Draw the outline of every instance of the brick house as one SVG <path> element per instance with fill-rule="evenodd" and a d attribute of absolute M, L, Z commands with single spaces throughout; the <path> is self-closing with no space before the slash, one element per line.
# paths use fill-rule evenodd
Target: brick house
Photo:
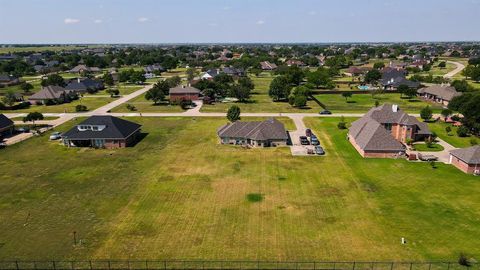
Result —
<path fill-rule="evenodd" d="M 82 147 L 105 148 L 109 149 L 118 148 L 123 148 L 131 146 L 137 141 L 142 127 L 139 124 L 111 116 L 91 116 L 62 135 L 63 143 L 69 147 Z"/>
<path fill-rule="evenodd" d="M 6 115 L 0 114 L 0 138 L 4 136 L 12 135 L 12 134 L 14 130 L 14 122 L 10 119 L 5 116 Z"/>
<path fill-rule="evenodd" d="M 373 108 L 361 118 L 352 123 L 348 133 L 348 138 L 356 150 L 364 157 L 391 158 L 402 156 L 406 154 L 406 144 L 410 141 L 415 141 L 422 140 L 428 137 L 432 134 L 429 130 L 427 125 L 419 121 L 414 117 L 407 114 L 400 109 L 397 105 L 385 104 L 381 106 Z"/>
<path fill-rule="evenodd" d="M 449 163 L 453 165 L 462 171 L 471 174 L 480 175 L 480 145 L 476 145 L 468 148 L 454 150 L 450 151 L 450 156 Z"/>
<path fill-rule="evenodd" d="M 172 103 L 176 103 L 182 100 L 192 101 L 197 100 L 199 99 L 200 93 L 201 91 L 195 87 L 187 86 L 181 85 L 183 86 L 178 86 L 174 88 L 170 88 L 169 90 L 170 102 Z"/>
<path fill-rule="evenodd" d="M 217 135 L 219 136 L 221 144 L 244 145 L 248 145 L 254 147 L 287 146 L 288 139 L 288 135 L 283 123 L 273 118 L 263 121 L 258 121 L 246 122 L 238 121 L 224 125 L 217 130 Z"/>

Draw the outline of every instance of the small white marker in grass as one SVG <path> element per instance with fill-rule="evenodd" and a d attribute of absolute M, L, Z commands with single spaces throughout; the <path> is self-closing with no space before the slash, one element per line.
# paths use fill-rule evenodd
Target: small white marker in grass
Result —
<path fill-rule="evenodd" d="M 402 237 L 401 240 L 401 244 L 406 244 L 407 243 L 405 239 L 405 238 Z"/>

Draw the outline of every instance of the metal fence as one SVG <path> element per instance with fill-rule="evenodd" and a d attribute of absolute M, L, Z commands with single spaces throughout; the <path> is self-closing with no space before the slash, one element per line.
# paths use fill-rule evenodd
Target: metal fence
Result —
<path fill-rule="evenodd" d="M 271 269 L 278 270 L 282 269 L 336 270 L 453 270 L 480 269 L 479 264 L 473 265 L 469 267 L 462 266 L 455 262 L 345 262 L 287 261 L 219 261 L 177 260 L 95 260 L 73 261 L 0 261 L 0 269 L 5 270 L 35 269 L 70 270 L 81 270 L 85 269 L 98 270 L 110 270 L 139 269 L 143 270 L 196 269 L 233 269 L 237 270 L 260 269 Z"/>

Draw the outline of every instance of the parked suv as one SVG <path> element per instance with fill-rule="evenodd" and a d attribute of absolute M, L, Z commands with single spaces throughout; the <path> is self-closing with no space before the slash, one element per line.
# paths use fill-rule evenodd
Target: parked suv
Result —
<path fill-rule="evenodd" d="M 312 134 L 311 139 L 311 144 L 314 145 L 319 145 L 320 143 L 318 139 L 315 135 Z"/>
<path fill-rule="evenodd" d="M 305 134 L 307 137 L 311 137 L 312 136 L 312 132 L 311 129 L 306 129 Z"/>

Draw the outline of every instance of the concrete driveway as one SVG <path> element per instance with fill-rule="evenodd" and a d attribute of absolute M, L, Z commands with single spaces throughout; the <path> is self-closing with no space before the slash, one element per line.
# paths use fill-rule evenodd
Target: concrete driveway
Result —
<path fill-rule="evenodd" d="M 439 138 L 436 139 L 437 143 L 437 144 L 441 145 L 444 149 L 445 150 L 434 152 L 427 152 L 421 151 L 423 152 L 414 151 L 410 151 L 410 153 L 415 153 L 418 157 L 418 153 L 420 153 L 423 155 L 432 155 L 438 158 L 438 161 L 444 163 L 449 164 L 450 151 L 457 149 L 443 140 Z"/>

